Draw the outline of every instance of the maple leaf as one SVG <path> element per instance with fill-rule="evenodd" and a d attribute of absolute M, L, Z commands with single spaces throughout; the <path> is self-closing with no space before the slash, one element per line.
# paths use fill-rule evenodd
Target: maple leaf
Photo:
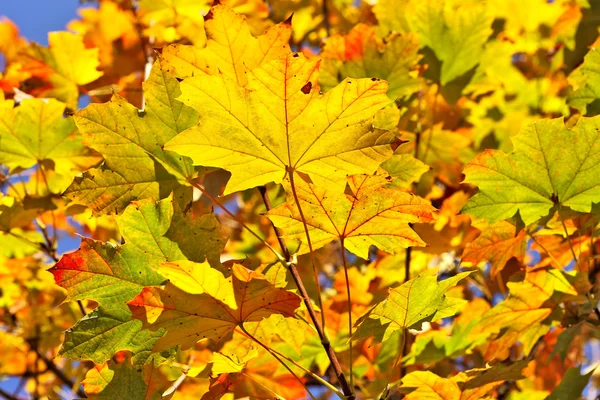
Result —
<path fill-rule="evenodd" d="M 73 253 L 65 254 L 57 264 L 48 271 L 53 273 L 57 284 L 67 289 L 67 301 L 90 299 L 97 301 L 101 307 L 83 319 L 67 333 L 61 353 L 73 359 L 90 359 L 97 363 L 106 361 L 118 350 L 131 350 L 134 354 L 134 362 L 144 362 L 153 344 L 165 331 L 155 332 L 141 331 L 142 323 L 131 319 L 131 313 L 124 303 L 135 297 L 146 286 L 161 285 L 166 279 L 157 272 L 161 262 L 186 259 L 200 261 L 209 260 L 217 265 L 224 242 L 221 236 L 218 223 L 213 215 L 205 215 L 195 220 L 185 220 L 181 211 L 172 199 L 166 199 L 159 202 L 148 200 L 133 204 L 117 219 L 126 244 L 120 246 L 84 239 L 79 250 Z"/>
<path fill-rule="evenodd" d="M 248 73 L 248 84 L 245 89 L 225 76 L 204 76 L 185 79 L 181 85 L 182 94 L 180 100 L 197 110 L 202 115 L 200 125 L 180 134 L 166 144 L 164 148 L 192 158 L 195 164 L 218 167 L 228 170 L 232 175 L 225 190 L 225 194 L 273 182 L 280 183 L 288 172 L 297 171 L 307 174 L 318 184 L 341 184 L 349 174 L 372 173 L 392 152 L 390 144 L 394 139 L 393 133 L 372 128 L 374 114 L 388 103 L 386 82 L 376 79 L 348 79 L 324 95 L 320 95 L 317 80 L 319 62 L 306 60 L 301 54 L 288 54 Z"/>
<path fill-rule="evenodd" d="M 24 38 L 20 37 L 18 27 L 11 20 L 4 16 L 0 17 L 0 51 L 3 55 L 6 63 L 10 63 L 18 57 L 18 55 L 26 45 L 26 42 Z"/>
<path fill-rule="evenodd" d="M 200 263 L 196 263 L 189 261 L 180 261 L 174 262 L 162 263 L 158 270 L 161 275 L 168 279 L 171 284 L 188 293 L 193 294 L 199 294 L 206 293 L 215 298 L 219 299 L 228 306 L 234 309 L 237 307 L 234 293 L 234 289 L 231 283 L 231 278 L 225 278 L 222 272 L 212 267 L 208 262 Z"/>
<path fill-rule="evenodd" d="M 20 106 L 15 108 L 13 100 L 0 101 L 0 163 L 14 170 L 18 168 L 25 169 L 32 167 L 37 164 L 53 169 L 60 174 L 70 174 L 74 172 L 84 170 L 96 164 L 101 160 L 99 156 L 95 154 L 82 144 L 81 136 L 77 131 L 73 118 L 63 116 L 65 105 L 55 100 L 26 99 L 21 102 Z"/>
<path fill-rule="evenodd" d="M 204 44 L 205 38 L 203 34 L 203 15 L 207 7 L 206 1 L 174 0 L 141 0 L 139 3 L 139 20 L 148 27 L 143 31 L 145 35 L 156 38 L 159 42 L 166 43 L 173 42 L 185 37 L 193 41 L 195 44 L 200 46 Z"/>
<path fill-rule="evenodd" d="M 85 361 L 89 360 L 97 364 L 101 364 L 111 359 L 117 351 L 129 351 L 132 355 L 131 360 L 134 366 L 138 367 L 145 364 L 151 355 L 156 341 L 165 334 L 165 330 L 161 329 L 154 332 L 142 329 L 141 322 L 132 318 L 130 310 L 122 304 L 117 303 L 99 307 L 85 316 L 72 327 L 66 330 L 64 341 L 59 352 L 59 356 L 78 361 Z"/>
<path fill-rule="evenodd" d="M 120 399 L 143 400 L 153 400 L 168 399 L 172 396 L 162 397 L 163 393 L 168 389 L 171 383 L 164 378 L 158 369 L 154 362 L 149 362 L 140 369 L 133 368 L 128 358 L 124 361 L 119 363 L 111 362 L 96 365 L 88 371 L 85 378 L 82 383 L 89 398 L 97 400 L 111 400 Z"/>
<path fill-rule="evenodd" d="M 515 226 L 505 221 L 500 221 L 484 229 L 479 237 L 474 241 L 468 244 L 463 254 L 462 261 L 476 265 L 484 261 L 490 262 L 492 267 L 491 276 L 493 277 L 502 270 L 510 258 L 514 256 L 522 260 L 525 253 L 525 231 L 518 232 Z"/>
<path fill-rule="evenodd" d="M 28 62 L 24 66 L 24 70 L 30 70 L 34 76 L 38 76 L 43 79 L 48 79 L 51 88 L 41 88 L 40 97 L 52 97 L 65 102 L 70 109 L 76 110 L 79 93 L 78 87 L 94 81 L 104 74 L 96 69 L 99 65 L 98 54 L 98 49 L 85 49 L 82 36 L 68 32 L 52 32 L 48 34 L 49 49 L 35 43 L 31 44 L 27 51 Z"/>
<path fill-rule="evenodd" d="M 594 115 L 599 113 L 594 107 L 590 107 L 596 99 L 600 98 L 600 91 L 598 90 L 600 83 L 600 55 L 597 49 L 592 48 L 585 57 L 583 64 L 569 75 L 569 82 L 575 90 L 569 96 L 567 100 L 568 104 L 577 109 L 584 115 L 592 114 Z"/>
<path fill-rule="evenodd" d="M 291 25 L 289 20 L 271 27 L 262 35 L 256 39 L 251 33 L 245 17 L 237 14 L 231 9 L 223 5 L 218 5 L 211 8 L 205 19 L 205 27 L 208 40 L 205 48 L 193 46 L 175 44 L 164 49 L 163 56 L 168 63 L 173 66 L 178 77 L 184 78 L 202 75 L 217 75 L 222 74 L 244 86 L 248 83 L 247 72 L 281 56 L 288 54 L 290 50 L 288 43 L 291 35 Z"/>
<path fill-rule="evenodd" d="M 475 155 L 471 148 L 472 143 L 470 138 L 462 132 L 451 131 L 443 129 L 441 124 L 437 124 L 418 135 L 420 140 L 416 141 L 416 135 L 412 133 L 407 133 L 406 138 L 411 142 L 397 148 L 393 155 L 407 154 L 413 152 L 419 155 L 419 159 L 425 164 L 430 166 L 434 172 L 445 182 L 455 183 L 458 184 L 462 178 L 460 172 L 464 164 L 472 159 Z"/>
<path fill-rule="evenodd" d="M 110 102 L 103 104 L 92 104 L 75 114 L 75 120 L 79 129 L 84 136 L 86 144 L 101 153 L 106 161 L 100 168 L 89 170 L 69 187 L 65 193 L 69 198 L 89 206 L 97 213 L 119 213 L 132 201 L 147 198 L 165 198 L 174 190 L 181 191 L 195 172 L 189 160 L 170 152 L 163 150 L 161 146 L 179 133 L 197 124 L 198 116 L 196 112 L 175 99 L 180 94 L 179 84 L 167 66 L 160 60 L 154 64 L 148 80 L 143 83 L 147 106 L 143 114 L 123 98 L 115 94 Z"/>
<path fill-rule="evenodd" d="M 147 287 L 135 298 L 128 303 L 134 317 L 142 321 L 145 327 L 154 330 L 166 327 L 167 333 L 157 343 L 154 352 L 180 344 L 184 350 L 202 339 L 209 339 L 218 342 L 233 331 L 235 327 L 247 321 L 259 321 L 268 316 L 277 313 L 291 317 L 300 303 L 300 297 L 281 288 L 276 288 L 261 274 L 235 264 L 232 270 L 232 282 L 236 308 L 232 309 L 224 303 L 227 299 L 217 299 L 208 294 L 193 295 L 185 292 L 168 283 L 164 289 L 153 287 Z"/>
<path fill-rule="evenodd" d="M 434 322 L 440 319 L 452 316 L 458 312 L 467 302 L 466 300 L 445 296 L 446 291 L 470 274 L 472 272 L 462 272 L 450 278 L 438 282 L 435 274 L 422 274 L 389 291 L 388 298 L 376 305 L 356 322 L 357 329 L 353 336 L 358 338 L 372 336 L 378 341 L 386 341 L 394 331 L 405 328 L 420 328 L 421 322 Z"/>
<path fill-rule="evenodd" d="M 552 307 L 544 304 L 552 296 L 557 284 L 561 291 L 576 293 L 560 271 L 547 273 L 543 271 L 529 273 L 524 282 L 507 282 L 511 294 L 509 298 L 499 303 L 483 315 L 476 326 L 472 329 L 469 335 L 474 336 L 504 332 L 497 342 L 489 350 L 486 359 L 497 358 L 504 358 L 508 356 L 507 349 L 518 340 L 523 344 L 525 355 L 529 354 L 538 338 L 546 333 L 550 327 L 542 322 L 552 313 Z"/>
<path fill-rule="evenodd" d="M 116 75 L 124 72 L 124 64 L 128 63 L 123 56 L 125 55 L 132 60 L 139 61 L 139 55 L 132 52 L 139 49 L 139 34 L 136 30 L 134 15 L 130 10 L 124 10 L 117 4 L 113 2 L 101 2 L 98 8 L 81 8 L 77 11 L 81 19 L 69 21 L 68 29 L 82 35 L 86 44 L 90 47 L 98 47 L 100 64 L 106 76 Z"/>
<path fill-rule="evenodd" d="M 425 244 L 411 228 L 408 223 L 429 222 L 434 219 L 434 208 L 425 200 L 406 192 L 382 187 L 387 180 L 380 176 L 356 175 L 348 179 L 349 194 L 340 193 L 336 190 L 329 190 L 305 182 L 301 179 L 296 182 L 296 190 L 314 250 L 338 238 L 348 250 L 364 259 L 368 259 L 369 249 L 372 244 L 385 252 L 394 253 L 409 246 L 424 246 Z M 267 215 L 277 227 L 283 230 L 286 238 L 304 241 L 305 235 L 303 219 L 292 195 L 292 190 L 287 189 L 288 201 L 268 212 Z M 310 250 L 304 242 L 299 250 L 300 255 Z"/>
<path fill-rule="evenodd" d="M 429 47 L 434 53 L 441 63 L 440 82 L 444 85 L 465 74 L 479 63 L 479 59 L 483 53 L 484 45 L 492 32 L 491 26 L 494 18 L 485 6 L 472 4 L 468 5 L 462 5 L 454 4 L 450 1 L 437 1 L 429 0 L 415 3 L 414 15 L 410 22 L 412 30 L 418 34 L 419 43 L 421 47 Z"/>
<path fill-rule="evenodd" d="M 479 193 L 472 197 L 463 208 L 463 212 L 494 222 L 511 218 L 518 212 L 524 223 L 528 225 L 542 217 L 547 216 L 552 206 L 569 207 L 576 211 L 587 213 L 600 196 L 600 133 L 598 119 L 581 117 L 575 126 L 566 127 L 562 118 L 538 121 L 524 127 L 518 135 L 513 138 L 514 151 L 509 154 L 497 151 L 487 150 L 472 161 L 465 167 L 465 182 L 476 184 L 479 188 Z"/>
<path fill-rule="evenodd" d="M 506 381 L 516 381 L 524 378 L 522 371 L 530 361 L 522 360 L 508 366 L 499 364 L 489 368 L 474 369 L 462 372 L 451 378 L 442 378 L 429 371 L 413 371 L 401 379 L 400 391 L 408 393 L 405 398 L 409 400 L 414 400 L 426 398 L 448 400 L 475 400 L 480 399 Z"/>
<path fill-rule="evenodd" d="M 414 182 L 418 182 L 422 175 L 431 168 L 410 154 L 395 154 L 380 165 L 389 175 L 395 178 L 390 184 L 392 187 L 407 188 Z"/>
<path fill-rule="evenodd" d="M 211 373 L 218 376 L 212 381 L 209 392 L 203 399 L 213 398 L 209 396 L 224 392 L 232 392 L 239 396 L 251 396 L 257 398 L 269 398 L 273 396 L 289 398 L 301 398 L 306 395 L 305 389 L 289 371 L 279 372 L 280 366 L 272 356 L 264 351 L 260 355 L 255 349 L 244 357 L 229 356 L 222 353 L 213 353 L 213 359 L 211 365 Z"/>
<path fill-rule="evenodd" d="M 415 35 L 411 34 L 395 35 L 385 39 L 385 45 L 377 37 L 374 28 L 364 24 L 357 24 L 347 36 L 335 35 L 328 38 L 321 54 L 322 64 L 319 82 L 326 91 L 338 84 L 342 77 L 357 78 L 367 78 L 374 77 L 384 79 L 389 83 L 388 96 L 393 100 L 405 98 L 418 91 L 422 83 L 419 77 L 412 76 L 411 71 L 422 57 L 418 53 L 419 46 Z"/>
<path fill-rule="evenodd" d="M 415 2 L 411 0 L 404 1 L 400 3 L 394 0 L 380 0 L 374 5 L 372 10 L 376 17 L 378 22 L 377 28 L 378 32 L 383 37 L 393 32 L 405 33 L 411 31 L 410 22 L 411 15 Z"/>
<path fill-rule="evenodd" d="M 67 289 L 67 301 L 91 299 L 101 303 L 114 302 L 116 296 L 123 301 L 128 301 L 140 292 L 144 286 L 161 285 L 165 278 L 156 271 L 161 262 L 187 259 L 199 261 L 210 260 L 217 263 L 224 244 L 220 234 L 218 221 L 210 213 L 194 221 L 185 221 L 181 211 L 171 198 L 156 202 L 148 200 L 133 204 L 117 219 L 125 242 L 121 247 L 88 239 L 83 240 L 80 249 L 72 253 L 65 254 L 57 264 L 48 271 L 53 272 L 57 284 Z"/>

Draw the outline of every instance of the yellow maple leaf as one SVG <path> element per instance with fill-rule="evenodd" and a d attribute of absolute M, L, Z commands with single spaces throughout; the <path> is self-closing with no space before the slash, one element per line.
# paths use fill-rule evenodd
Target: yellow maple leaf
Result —
<path fill-rule="evenodd" d="M 391 155 L 394 136 L 391 132 L 373 128 L 374 114 L 390 102 L 386 95 L 388 83 L 377 79 L 347 79 L 324 95 L 320 94 L 317 79 L 319 62 L 307 59 L 299 54 L 288 54 L 248 73 L 248 84 L 245 88 L 223 75 L 186 78 L 181 85 L 182 94 L 178 99 L 197 110 L 201 116 L 199 126 L 191 128 L 169 141 L 164 148 L 192 158 L 194 164 L 224 168 L 233 174 L 225 190 L 226 194 L 273 182 L 280 183 L 288 172 L 297 171 L 307 174 L 319 185 L 336 185 L 342 187 L 348 174 L 373 173 L 379 164 Z"/>

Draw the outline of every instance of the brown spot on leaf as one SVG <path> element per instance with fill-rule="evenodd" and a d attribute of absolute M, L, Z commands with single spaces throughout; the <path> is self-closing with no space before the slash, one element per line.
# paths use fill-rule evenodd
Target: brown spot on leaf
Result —
<path fill-rule="evenodd" d="M 309 82 L 304 85 L 301 90 L 304 94 L 309 94 L 312 88 L 312 82 L 309 81 Z"/>

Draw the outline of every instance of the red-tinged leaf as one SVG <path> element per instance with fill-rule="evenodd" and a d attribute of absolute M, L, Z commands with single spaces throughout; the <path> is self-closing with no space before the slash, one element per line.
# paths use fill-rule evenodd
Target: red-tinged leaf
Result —
<path fill-rule="evenodd" d="M 463 255 L 462 261 L 476 265 L 485 261 L 490 262 L 492 267 L 491 276 L 493 277 L 505 267 L 507 261 L 512 257 L 515 257 L 522 261 L 525 253 L 525 231 L 523 230 L 517 233 L 515 226 L 505 221 L 500 221 L 486 228 L 476 240 L 468 244 Z"/>
<path fill-rule="evenodd" d="M 153 329 L 166 328 L 167 334 L 156 343 L 155 352 L 179 344 L 186 349 L 202 339 L 210 339 L 217 343 L 233 331 L 235 327 L 247 321 L 258 321 L 275 313 L 291 317 L 300 304 L 300 298 L 295 294 L 280 288 L 276 288 L 261 274 L 249 270 L 239 265 L 233 265 L 233 288 L 237 308 L 233 309 L 223 303 L 228 299 L 217 299 L 207 294 L 194 295 L 184 292 L 169 284 L 165 288 L 147 287 L 135 298 L 128 303 L 134 318 L 141 320 L 146 328 Z"/>

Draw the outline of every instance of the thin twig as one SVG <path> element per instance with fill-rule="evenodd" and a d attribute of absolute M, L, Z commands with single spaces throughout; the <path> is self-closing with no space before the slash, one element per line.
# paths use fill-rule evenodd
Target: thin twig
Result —
<path fill-rule="evenodd" d="M 305 217 L 297 194 L 294 179 L 294 171 L 291 169 L 288 173 L 293 196 L 300 215 L 301 219 L 304 229 L 308 247 L 309 247 L 309 254 L 311 261 L 313 272 L 317 290 L 319 306 L 321 310 L 321 322 L 324 329 L 326 326 L 322 299 L 321 288 L 315 261 L 313 247 Z"/>
<path fill-rule="evenodd" d="M 75 389 L 75 384 L 72 380 L 68 378 L 64 372 L 60 370 L 56 364 L 51 360 L 46 358 L 37 348 L 32 348 L 36 353 L 39 358 L 44 362 L 48 370 L 54 373 L 63 383 L 74 391 L 79 396 L 83 398 L 87 398 L 85 392 L 80 388 Z"/>
<path fill-rule="evenodd" d="M 333 370 L 345 396 L 350 400 L 354 400 L 355 396 L 343 373 L 338 359 L 321 324 L 308 294 L 295 264 L 291 262 L 291 257 L 289 251 L 285 242 L 282 238 L 282 232 L 272 224 L 282 250 L 286 257 L 286 264 L 295 283 L 299 291 L 305 305 L 308 313 L 320 339 L 323 347 L 330 361 Z M 260 186 L 259 191 L 268 212 L 272 208 L 271 203 L 265 188 Z"/>
<path fill-rule="evenodd" d="M 281 262 L 287 262 L 288 259 L 283 256 L 278 252 L 267 242 L 257 233 L 245 224 L 240 218 L 235 215 L 224 206 L 218 199 L 213 196 L 201 185 L 195 182 L 190 180 L 190 184 L 199 190 L 216 205 L 222 210 L 230 217 L 238 223 L 251 234 L 255 237 L 267 247 L 277 258 Z"/>
<path fill-rule="evenodd" d="M 405 255 L 405 272 L 404 283 L 409 281 L 411 276 L 410 272 L 412 257 L 412 247 L 407 247 Z M 407 328 L 404 328 L 402 335 L 403 335 L 402 340 L 400 351 L 401 357 L 402 359 L 407 355 L 410 344 L 408 338 L 409 333 Z M 406 367 L 403 362 L 400 367 L 399 375 L 400 373 L 399 379 L 402 379 L 406 374 Z"/>
<path fill-rule="evenodd" d="M 20 398 L 12 395 L 6 392 L 2 389 L 0 387 L 0 396 L 7 400 L 21 400 Z"/>
<path fill-rule="evenodd" d="M 353 355 L 352 332 L 353 325 L 352 316 L 352 307 L 351 292 L 348 273 L 348 269 L 346 257 L 345 252 L 344 241 L 343 236 L 341 240 L 340 240 L 342 260 L 345 276 L 345 280 L 347 295 L 348 319 L 349 341 L 349 375 L 350 385 L 353 389 L 354 386 L 353 371 Z"/>
<path fill-rule="evenodd" d="M 271 349 L 256 338 L 245 329 L 241 323 L 239 326 L 243 333 L 248 337 L 259 345 L 275 358 L 280 364 L 284 366 L 289 373 L 303 386 L 305 390 L 313 400 L 317 400 L 314 396 L 310 391 L 305 385 L 304 383 L 291 369 L 278 355 L 271 351 Z"/>

